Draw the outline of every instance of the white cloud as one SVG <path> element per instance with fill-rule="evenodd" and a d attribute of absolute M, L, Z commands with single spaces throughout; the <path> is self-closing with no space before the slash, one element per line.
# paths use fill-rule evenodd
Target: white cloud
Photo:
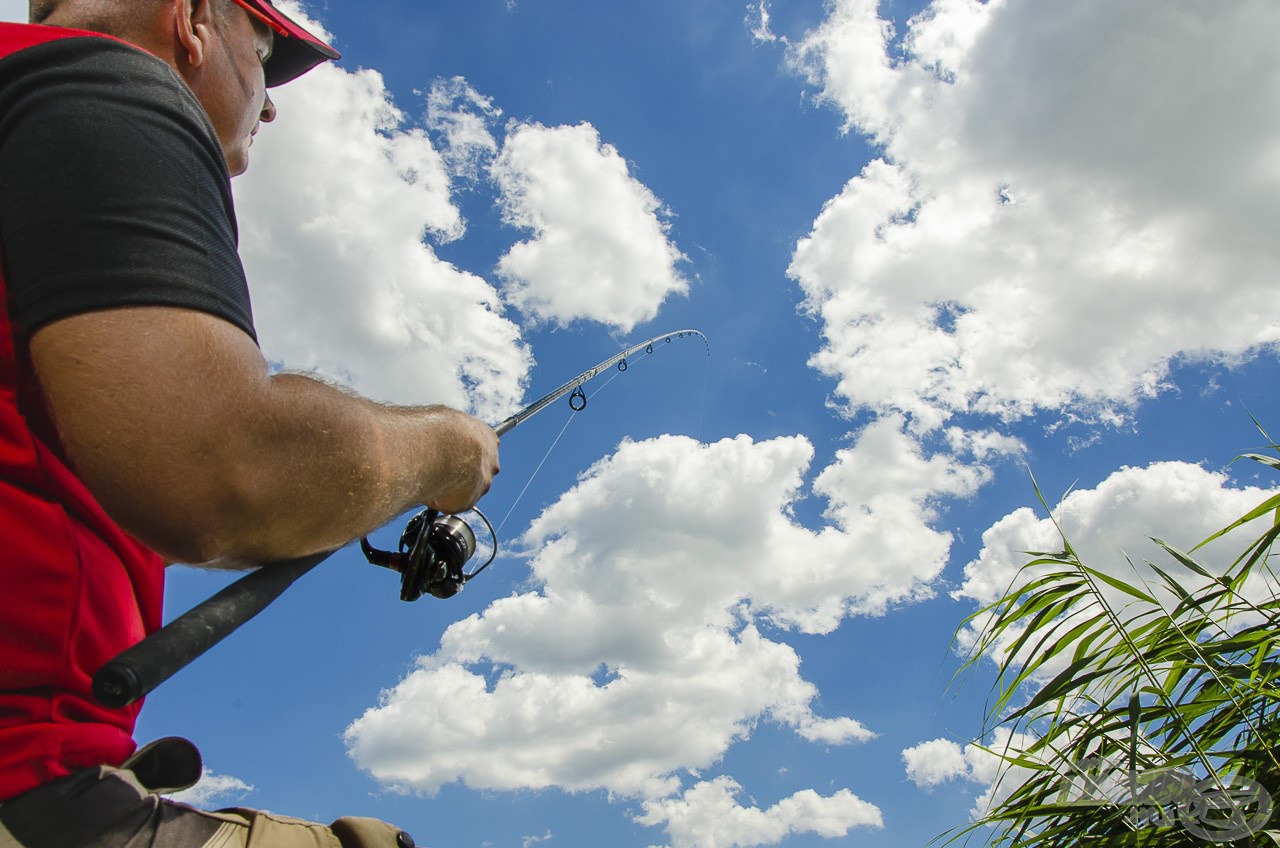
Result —
<path fill-rule="evenodd" d="M 712 765 L 733 741 L 750 735 L 751 722 L 773 710 L 780 721 L 817 722 L 808 711 L 816 690 L 798 676 L 799 659 L 790 648 L 766 640 L 752 627 L 735 636 L 707 628 L 701 633 L 662 633 L 665 649 L 685 656 L 653 670 L 617 669 L 598 682 L 589 674 L 510 670 L 503 663 L 474 673 L 459 663 L 430 657 L 346 730 L 352 757 L 384 783 L 400 788 L 429 792 L 460 777 L 472 788 L 505 789 L 558 787 L 573 791 L 603 788 L 620 795 L 662 797 L 678 788 L 675 770 Z M 584 638 L 566 628 L 565 640 Z M 868 733 L 857 725 L 851 729 L 864 738 Z"/>
<path fill-rule="evenodd" d="M 959 780 L 978 784 L 983 788 L 969 814 L 976 819 L 1006 798 L 1033 774 L 1029 768 L 1007 763 L 1001 754 L 1013 755 L 1029 746 L 1033 741 L 1033 737 L 998 727 L 985 744 L 970 743 L 962 747 L 950 740 L 937 739 L 921 743 L 902 752 L 908 778 L 920 788 L 930 789 L 950 780 Z M 1069 768 L 1067 764 L 1057 763 L 1058 767 Z"/>
<path fill-rule="evenodd" d="M 902 431 L 903 419 L 888 415 L 863 428 L 852 447 L 838 452 L 833 463 L 818 476 L 814 490 L 830 499 L 827 516 L 837 521 L 852 544 L 842 560 L 833 558 L 828 566 L 805 564 L 810 573 L 837 572 L 852 579 L 844 564 L 857 560 L 858 583 L 843 585 L 814 580 L 805 581 L 805 588 L 818 592 L 810 597 L 813 607 L 807 619 L 785 611 L 782 618 L 800 623 L 803 629 L 823 632 L 817 616 L 823 609 L 833 613 L 831 592 L 858 598 L 849 610 L 879 615 L 894 603 L 931 597 L 930 585 L 948 559 L 951 535 L 932 529 L 941 500 L 973 496 L 991 477 L 991 469 L 983 463 L 1020 450 L 1020 442 L 983 433 L 963 435 L 957 431 L 950 433 L 949 451 L 925 456 L 920 445 Z M 824 629 L 833 629 L 840 617 L 834 614 Z M 818 599 L 820 592 L 829 594 L 825 603 Z M 973 462 L 963 458 L 973 453 Z"/>
<path fill-rule="evenodd" d="M 908 778 L 920 788 L 930 790 L 943 783 L 955 780 L 980 787 L 969 815 L 976 820 L 1003 802 L 1036 773 L 1055 772 L 1061 789 L 1060 800 L 1098 802 L 1105 799 L 1115 803 L 1129 803 L 1133 799 L 1128 765 L 1119 758 L 1097 757 L 1079 757 L 1074 747 L 1061 738 L 1051 748 L 1032 735 L 1000 726 L 985 741 L 961 746 L 949 740 L 937 739 L 921 743 L 902 752 Z M 1156 762 L 1161 759 L 1160 752 L 1144 741 L 1140 743 L 1144 762 Z M 1036 770 L 1008 761 L 1012 759 L 1039 763 Z M 1143 769 L 1147 777 L 1155 777 L 1159 769 Z M 1116 732 L 1128 742 L 1127 730 L 1121 728 Z M 1033 752 L 1028 752 L 1038 744 L 1042 746 Z"/>
<path fill-rule="evenodd" d="M 521 839 L 522 848 L 528 848 L 539 843 L 549 841 L 554 837 L 549 829 L 540 836 L 528 836 Z"/>
<path fill-rule="evenodd" d="M 1159 538 L 1185 551 L 1253 508 L 1271 493 L 1260 488 L 1232 488 L 1225 473 L 1208 471 L 1198 465 L 1182 462 L 1159 462 L 1144 468 L 1126 467 L 1111 474 L 1094 489 L 1071 490 L 1054 509 L 1055 519 L 1081 559 L 1088 566 L 1131 582 L 1142 579 L 1154 587 L 1160 580 L 1147 564 L 1150 560 L 1187 585 L 1194 585 L 1193 575 L 1162 552 L 1150 539 Z M 983 547 L 977 559 L 965 566 L 965 581 L 953 595 L 986 605 L 1001 596 L 1028 558 L 1026 551 L 1061 551 L 1061 536 L 1053 521 L 1026 507 L 1004 516 L 982 535 Z M 1220 572 L 1240 551 L 1247 528 L 1228 535 L 1195 553 L 1198 562 Z"/>
<path fill-rule="evenodd" d="M 1175 356 L 1237 357 L 1280 340 L 1280 322 L 1256 305 L 1270 297 L 1280 253 L 1273 226 L 1280 213 L 1280 76 L 1269 34 L 1280 28 L 1280 6 L 1234 1 L 1188 8 L 1155 0 L 1119 4 L 1095 0 L 1046 6 L 1024 0 L 936 0 L 896 42 L 873 0 L 837 0 L 824 23 L 794 46 L 792 56 L 827 101 L 844 112 L 850 128 L 871 136 L 884 151 L 831 200 L 795 252 L 790 272 L 805 290 L 807 307 L 823 321 L 825 343 L 812 364 L 838 379 L 838 391 L 852 406 L 911 412 L 919 428 L 932 428 L 956 413 L 975 412 L 1014 418 L 1042 409 L 1088 406 L 1112 415 L 1159 389 Z"/>
<path fill-rule="evenodd" d="M 899 77 L 887 48 L 892 36 L 892 26 L 877 16 L 878 0 L 839 0 L 829 6 L 829 16 L 817 30 L 808 34 L 794 46 L 793 60 L 797 68 L 807 73 L 810 82 L 822 88 L 821 97 L 844 111 L 848 122 L 845 129 L 856 128 L 861 132 L 882 139 L 892 128 L 894 121 L 891 102 Z"/>
<path fill-rule="evenodd" d="M 818 690 L 801 676 L 796 650 L 764 636 L 758 622 L 815 633 L 831 632 L 846 615 L 881 613 L 892 604 L 922 597 L 947 560 L 950 539 L 928 528 L 934 499 L 970 494 L 985 472 L 939 456 L 926 457 L 891 419 L 874 424 L 817 479 L 814 492 L 828 500 L 830 525 L 813 532 L 791 517 L 813 450 L 803 437 L 757 442 L 743 436 L 708 445 L 673 436 L 621 445 L 613 456 L 601 461 L 532 524 L 525 537 L 538 590 L 503 599 L 445 631 L 440 648 L 346 730 L 349 751 L 358 764 L 387 785 L 428 792 L 457 779 L 477 788 L 557 787 L 662 799 L 680 790 L 679 772 L 710 767 L 760 720 L 772 721 L 822 745 L 870 739 L 872 733 L 851 717 L 821 717 L 811 710 Z"/>
<path fill-rule="evenodd" d="M 263 127 L 252 148 L 250 172 L 234 182 L 241 227 L 241 249 L 250 281 L 257 324 L 265 355 L 289 368 L 321 371 L 377 398 L 407 403 L 444 402 L 495 419 L 515 407 L 531 361 L 517 328 L 507 317 L 492 285 L 439 259 L 423 239 L 427 232 L 444 241 L 461 236 L 464 222 L 450 197 L 450 178 L 443 159 L 422 130 L 407 126 L 376 71 L 350 73 L 328 64 L 272 93 L 280 112 L 277 122 Z"/>
<path fill-rule="evenodd" d="M 386 783 L 428 790 L 460 777 L 474 787 L 504 788 L 557 786 L 576 790 L 602 787 L 619 794 L 661 797 L 678 788 L 677 770 L 710 766 L 761 717 L 791 727 L 807 738 L 830 744 L 866 739 L 871 734 L 853 719 L 824 719 L 810 711 L 818 691 L 799 674 L 800 659 L 791 647 L 766 639 L 749 619 L 752 603 L 780 617 L 807 621 L 812 600 L 827 596 L 804 585 L 810 576 L 775 564 L 799 559 L 832 564 L 811 579 L 878 592 L 875 580 L 846 567 L 848 542 L 836 531 L 817 535 L 795 524 L 787 515 L 813 451 L 803 438 L 781 439 L 758 444 L 743 436 L 706 447 L 686 438 L 667 437 L 622 445 L 614 456 L 599 463 L 535 522 L 524 540 L 537 551 L 531 569 L 542 590 L 495 601 L 485 612 L 449 627 L 439 650 L 347 730 L 347 739 L 356 761 Z"/>
<path fill-rule="evenodd" d="M 737 799 L 743 788 L 731 777 L 719 777 L 714 780 L 698 783 L 680 796 L 645 803 L 645 813 L 635 820 L 646 825 L 666 824 L 673 848 L 748 848 L 752 846 L 777 844 L 792 834 L 813 833 L 826 838 L 844 837 L 855 827 L 884 827 L 880 810 L 844 789 L 825 797 L 811 790 L 803 790 L 766 809 L 741 805 Z"/>
<path fill-rule="evenodd" d="M 435 80 L 427 96 L 427 127 L 443 139 L 443 156 L 453 176 L 471 181 L 476 181 L 498 151 L 498 144 L 490 129 L 503 112 L 493 104 L 492 98 L 481 95 L 463 77 L 454 77 L 448 80 Z"/>
<path fill-rule="evenodd" d="M 1184 552 L 1250 510 L 1272 493 L 1259 488 L 1232 488 L 1226 475 L 1183 462 L 1161 462 L 1145 468 L 1123 468 L 1102 481 L 1095 489 L 1070 491 L 1053 512 L 1056 522 L 1025 507 L 1003 517 L 984 533 L 979 557 L 965 566 L 963 584 L 952 594 L 986 606 L 1004 595 L 1030 557 L 1028 551 L 1053 552 L 1063 550 L 1061 534 L 1065 534 L 1083 564 L 1145 590 L 1170 610 L 1178 601 L 1150 566 L 1154 563 L 1190 591 L 1207 582 L 1169 557 L 1151 539 L 1159 538 Z M 1195 552 L 1195 560 L 1212 572 L 1222 573 L 1258 531 L 1245 526 Z M 1144 603 L 1102 584 L 1099 589 L 1109 605 L 1128 616 L 1135 615 Z M 959 635 L 958 647 L 965 652 L 975 649 L 988 617 L 975 618 Z M 1270 598 L 1277 588 L 1258 573 L 1241 590 L 1247 597 Z M 1035 675 L 1032 686 L 1060 672 L 1070 659 L 1065 650 L 1057 660 L 1046 663 Z M 1014 630 L 987 648 L 989 654 L 1002 658 L 1021 632 Z M 1077 605 L 1069 613 L 1083 620 L 1092 611 Z"/>
<path fill-rule="evenodd" d="M 28 3 L 24 0 L 0 0 L 0 21 L 15 22 L 19 22 L 26 23 L 28 15 Z"/>
<path fill-rule="evenodd" d="M 877 15 L 876 0 L 833 0 L 826 21 L 791 48 L 791 59 L 853 130 L 870 137 L 882 152 L 829 201 L 793 255 L 790 273 L 806 292 L 805 308 L 821 320 L 825 341 L 810 363 L 838 380 L 837 391 L 850 408 L 910 416 L 905 431 L 921 439 L 956 415 L 985 415 L 1008 421 L 1046 410 L 1113 422 L 1164 386 L 1171 361 L 1203 357 L 1232 363 L 1280 340 L 1280 322 L 1255 306 L 1269 298 L 1280 256 L 1272 231 L 1280 213 L 1280 77 L 1268 34 L 1280 26 L 1280 7 L 1248 1 L 1190 8 L 1151 0 L 1118 5 L 1097 0 L 1048 5 L 1021 0 L 936 0 L 899 35 Z M 1144 561 L 1150 558 L 1189 583 L 1197 582 L 1160 552 L 1149 535 L 1187 548 L 1264 499 L 1266 491 L 1231 488 L 1226 477 L 1186 463 L 1160 463 L 1144 469 L 1123 468 L 1092 490 L 1072 492 L 1055 513 L 1085 563 L 1128 581 L 1158 579 Z M 1030 550 L 1060 550 L 1058 528 L 1030 510 L 1018 510 L 990 527 L 956 597 L 986 604 L 1001 596 Z M 909 778 L 923 788 L 963 779 L 983 786 L 974 815 L 1010 793 L 1023 776 L 980 747 L 933 739 L 902 752 Z M 994 433 L 978 435 L 951 427 L 944 438 L 979 458 L 988 444 L 1005 453 L 1017 450 Z M 1228 540 L 1198 554 L 1210 567 L 1222 567 L 1240 542 Z M 986 747 L 1029 741 L 1002 728 Z M 970 627 L 961 640 L 972 647 L 976 632 Z M 1110 602 L 1130 601 L 1107 589 Z"/>
<path fill-rule="evenodd" d="M 242 799 L 254 791 L 254 787 L 237 778 L 213 773 L 205 769 L 202 773 L 200 780 L 194 787 L 169 795 L 172 800 L 202 808 L 228 805 Z"/>
<path fill-rule="evenodd" d="M 953 779 L 966 778 L 971 772 L 971 767 L 965 756 L 965 750 L 955 742 L 945 739 L 935 739 L 904 750 L 902 754 L 908 778 L 920 788 L 931 788 Z"/>
<path fill-rule="evenodd" d="M 676 267 L 686 258 L 669 239 L 664 208 L 651 191 L 630 174 L 627 164 L 613 146 L 603 143 L 591 125 L 550 127 L 534 124 L 511 124 L 501 153 L 491 169 L 500 191 L 504 217 L 510 225 L 533 232 L 533 238 L 513 246 L 497 265 L 507 299 L 530 317 L 563 325 L 579 320 L 598 321 L 628 333 L 636 324 L 651 320 L 669 295 L 686 293 L 689 285 Z"/>
<path fill-rule="evenodd" d="M 760 2 L 747 5 L 748 12 L 746 22 L 750 30 L 753 40 L 760 43 L 776 42 L 782 39 L 772 32 L 770 24 L 770 14 L 768 0 L 760 0 Z"/>

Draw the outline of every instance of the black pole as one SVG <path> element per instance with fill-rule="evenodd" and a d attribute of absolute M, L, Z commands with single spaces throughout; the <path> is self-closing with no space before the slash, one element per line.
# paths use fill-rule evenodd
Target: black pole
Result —
<path fill-rule="evenodd" d="M 264 609 L 298 579 L 332 554 L 328 552 L 264 565 L 236 581 L 109 661 L 95 673 L 92 684 L 94 697 L 105 706 L 119 708 L 133 703 L 146 695 Z"/>

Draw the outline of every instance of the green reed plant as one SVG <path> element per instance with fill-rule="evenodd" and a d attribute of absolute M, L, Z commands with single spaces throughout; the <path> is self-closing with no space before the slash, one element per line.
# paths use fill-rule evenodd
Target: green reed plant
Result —
<path fill-rule="evenodd" d="M 1123 580 L 1083 562 L 1060 527 L 1061 551 L 1032 553 L 1002 598 L 972 614 L 960 627 L 973 627 L 979 633 L 965 670 L 990 656 L 999 664 L 986 730 L 1008 729 L 1009 745 L 985 749 L 1002 761 L 1004 775 L 989 808 L 973 823 L 939 837 L 946 845 L 976 839 L 1007 848 L 1052 848 L 1073 846 L 1280 846 L 1280 592 L 1270 558 L 1280 530 L 1280 496 L 1276 494 L 1187 552 L 1155 539 L 1169 562 L 1146 564 L 1157 579 L 1144 579 L 1130 561 L 1132 580 Z M 1257 533 L 1225 570 L 1210 568 L 1196 558 L 1203 546 L 1246 526 Z M 1260 453 L 1241 457 L 1280 472 L 1280 459 Z"/>

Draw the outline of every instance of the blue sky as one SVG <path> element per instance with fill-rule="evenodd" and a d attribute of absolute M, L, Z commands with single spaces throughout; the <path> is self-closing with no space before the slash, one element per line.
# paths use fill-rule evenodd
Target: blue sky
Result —
<path fill-rule="evenodd" d="M 1025 550 L 1056 542 L 1030 483 L 1034 474 L 1062 521 L 1089 562 L 1128 578 L 1126 559 L 1157 558 L 1151 535 L 1188 547 L 1260 499 L 1272 482 L 1233 457 L 1262 443 L 1249 415 L 1278 430 L 1275 299 L 1280 253 L 1280 69 L 1271 42 L 1280 8 L 1261 0 L 1107 2 L 782 0 L 761 4 L 682 0 L 611 4 L 543 0 L 331 1 L 295 6 L 330 32 L 344 59 L 278 91 L 279 120 L 257 136 L 250 172 L 236 184 L 243 250 L 264 352 L 283 367 L 318 370 L 383 400 L 461 404 L 494 422 L 622 347 L 685 326 L 705 331 L 712 348 L 684 339 L 593 383 L 585 412 L 554 406 L 504 438 L 504 471 L 482 507 L 501 527 L 501 559 L 454 600 L 399 603 L 395 578 L 348 549 L 305 578 L 271 609 L 150 697 L 138 735 L 188 735 L 204 750 L 213 799 L 322 820 L 353 813 L 395 820 L 425 846 L 914 846 L 967 821 L 991 784 L 993 763 L 968 743 L 997 741 L 982 725 L 991 664 L 957 682 L 952 637 L 966 615 L 992 599 Z M 226 576 L 173 569 L 166 603 L 172 616 L 215 591 Z M 0 14 L 16 19 L 23 4 L 0 0 Z"/>

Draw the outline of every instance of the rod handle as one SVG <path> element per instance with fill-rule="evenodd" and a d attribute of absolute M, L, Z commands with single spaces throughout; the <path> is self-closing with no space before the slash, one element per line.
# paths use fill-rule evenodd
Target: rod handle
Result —
<path fill-rule="evenodd" d="M 97 702 L 111 708 L 123 708 L 142 698 L 262 611 L 299 578 L 331 555 L 332 551 L 290 560 L 266 564 L 244 576 L 110 660 L 94 674 L 92 690 Z"/>

